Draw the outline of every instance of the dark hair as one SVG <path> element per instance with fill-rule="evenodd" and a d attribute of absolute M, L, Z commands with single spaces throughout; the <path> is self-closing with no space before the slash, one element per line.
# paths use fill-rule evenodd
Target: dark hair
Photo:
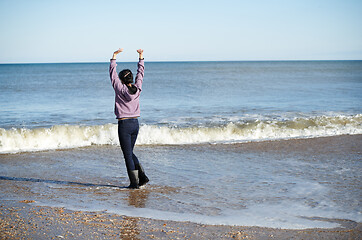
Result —
<path fill-rule="evenodd" d="M 122 70 L 119 74 L 119 77 L 121 81 L 125 84 L 133 83 L 133 75 L 131 71 L 132 70 L 126 69 Z"/>
<path fill-rule="evenodd" d="M 128 84 L 133 83 L 133 75 L 130 69 L 124 69 L 119 73 L 119 77 L 122 82 L 127 85 L 128 91 L 129 89 L 130 94 L 135 94 L 137 91 L 137 87 L 132 84 L 131 86 L 128 86 Z"/>

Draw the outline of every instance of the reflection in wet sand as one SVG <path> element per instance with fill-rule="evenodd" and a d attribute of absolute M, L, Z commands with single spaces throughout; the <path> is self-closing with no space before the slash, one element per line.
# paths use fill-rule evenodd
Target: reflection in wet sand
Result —
<path fill-rule="evenodd" d="M 141 189 L 137 190 L 130 190 L 128 194 L 128 202 L 129 206 L 133 206 L 137 208 L 145 208 L 148 197 L 150 193 L 150 191 L 146 189 Z"/>

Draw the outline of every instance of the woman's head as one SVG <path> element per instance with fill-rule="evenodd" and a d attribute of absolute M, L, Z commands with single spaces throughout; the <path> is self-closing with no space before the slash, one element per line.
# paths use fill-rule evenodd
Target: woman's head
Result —
<path fill-rule="evenodd" d="M 119 77 L 121 81 L 125 84 L 133 83 L 133 75 L 131 71 L 132 70 L 126 69 L 122 70 L 119 74 Z"/>

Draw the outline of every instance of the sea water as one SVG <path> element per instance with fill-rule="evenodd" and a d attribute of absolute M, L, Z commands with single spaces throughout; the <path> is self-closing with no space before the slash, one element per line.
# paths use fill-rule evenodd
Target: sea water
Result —
<path fill-rule="evenodd" d="M 75 209 L 91 209 L 104 210 L 128 215 L 219 224 L 246 225 L 298 228 L 336 226 L 325 222 L 308 220 L 304 217 L 340 218 L 361 221 L 360 193 L 361 182 L 360 141 L 356 142 L 358 150 L 317 152 L 307 150 L 313 147 L 313 142 L 306 142 L 306 151 L 293 150 L 274 153 L 272 142 L 278 141 L 287 144 L 296 139 L 311 139 L 344 135 L 358 135 L 362 133 L 362 61 L 189 62 L 146 62 L 141 101 L 140 129 L 136 150 L 151 179 L 150 184 L 138 194 L 140 199 L 148 199 L 142 204 L 131 204 L 129 192 L 102 185 L 127 185 L 127 180 L 121 153 L 118 146 L 117 122 L 113 113 L 114 105 L 114 92 L 110 83 L 108 71 L 109 63 L 15 64 L 0 64 L 0 156 L 2 166 L 0 172 L 3 181 L 28 185 L 35 199 L 47 205 L 59 205 Z M 254 143 L 263 143 L 264 148 L 244 152 L 239 149 Z M 117 71 L 128 68 L 135 72 L 137 64 L 118 62 Z M 4 190 L 1 199 L 20 197 Z M 69 182 L 98 184 L 98 186 L 74 185 Z"/>
<path fill-rule="evenodd" d="M 290 62 L 147 62 L 141 101 L 142 114 L 140 119 L 141 127 L 138 144 L 175 144 L 217 142 L 239 142 L 243 141 L 303 137 L 332 136 L 343 134 L 361 134 L 362 70 L 362 61 L 296 61 Z M 16 152 L 88 146 L 94 144 L 117 144 L 116 125 L 113 112 L 114 106 L 114 92 L 110 84 L 108 73 L 108 63 L 66 63 L 62 64 L 0 64 L 0 107 L 1 111 L 0 126 L 0 152 Z M 129 68 L 136 72 L 136 63 L 119 63 L 118 70 Z"/>

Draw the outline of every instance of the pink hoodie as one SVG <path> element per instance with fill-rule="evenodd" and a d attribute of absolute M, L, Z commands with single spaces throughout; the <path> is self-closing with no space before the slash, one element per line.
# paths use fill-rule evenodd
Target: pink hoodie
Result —
<path fill-rule="evenodd" d="M 114 111 L 117 119 L 122 118 L 135 117 L 139 117 L 140 115 L 139 97 L 142 90 L 142 86 L 144 74 L 144 60 L 139 58 L 137 73 L 134 86 L 138 87 L 137 88 L 137 92 L 134 94 L 130 94 L 128 89 L 126 85 L 122 83 L 118 76 L 116 69 L 117 64 L 115 59 L 111 59 L 110 64 L 109 72 L 112 85 L 115 91 L 115 109 Z"/>

